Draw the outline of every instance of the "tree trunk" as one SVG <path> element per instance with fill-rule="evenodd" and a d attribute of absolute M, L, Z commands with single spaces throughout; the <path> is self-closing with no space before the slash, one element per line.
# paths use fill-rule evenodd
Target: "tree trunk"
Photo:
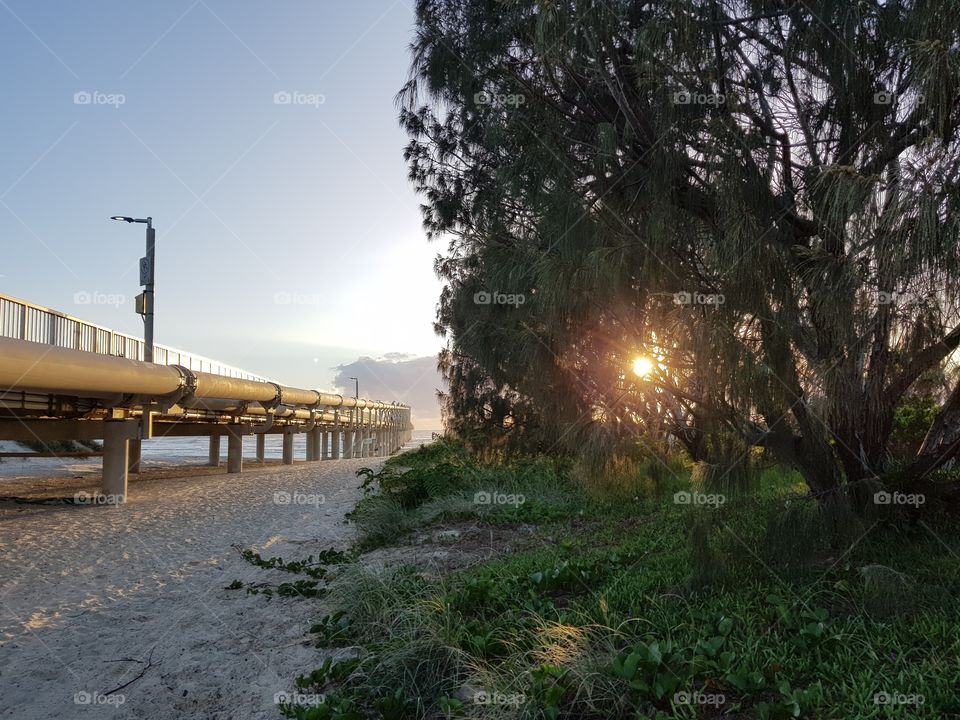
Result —
<path fill-rule="evenodd" d="M 832 424 L 837 439 L 836 452 L 842 463 L 846 480 L 851 482 L 879 475 L 886 455 L 888 442 L 892 429 L 896 398 L 888 393 L 879 396 L 872 391 L 853 397 L 849 397 L 834 406 L 832 413 Z"/>
<path fill-rule="evenodd" d="M 840 487 L 843 481 L 843 474 L 836 455 L 827 436 L 826 429 L 815 425 L 816 421 L 806 417 L 800 424 L 802 436 L 798 443 L 796 455 L 796 466 L 803 476 L 813 495 L 819 498 L 825 496 Z"/>
<path fill-rule="evenodd" d="M 939 468 L 949 460 L 955 458 L 960 450 L 960 382 L 954 388 L 946 402 L 938 413 L 925 438 L 916 458 L 906 470 L 904 475 L 910 483 L 918 481 L 931 472 Z"/>

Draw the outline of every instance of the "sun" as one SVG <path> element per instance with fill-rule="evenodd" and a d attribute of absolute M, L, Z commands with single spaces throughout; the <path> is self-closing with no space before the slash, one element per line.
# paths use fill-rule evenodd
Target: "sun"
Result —
<path fill-rule="evenodd" d="M 634 359 L 632 368 L 635 375 L 639 377 L 645 377 L 651 373 L 654 367 L 653 361 L 647 357 L 641 356 Z"/>

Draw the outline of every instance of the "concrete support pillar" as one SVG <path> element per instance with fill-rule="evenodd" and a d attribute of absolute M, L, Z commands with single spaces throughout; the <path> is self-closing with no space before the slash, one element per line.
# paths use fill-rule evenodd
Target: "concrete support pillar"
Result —
<path fill-rule="evenodd" d="M 209 438 L 209 455 L 208 464 L 213 467 L 220 467 L 220 435 L 211 435 Z"/>
<path fill-rule="evenodd" d="M 283 441 L 282 462 L 286 465 L 292 465 L 294 461 L 294 433 L 286 431 L 283 434 Z"/>
<path fill-rule="evenodd" d="M 322 458 L 322 443 L 323 431 L 319 428 L 314 428 L 314 429 L 309 436 L 312 444 L 312 459 L 319 462 Z"/>
<path fill-rule="evenodd" d="M 122 421 L 105 421 L 104 426 L 104 434 L 102 476 L 102 492 L 106 495 L 111 496 L 112 501 L 120 503 L 125 502 L 127 491 L 129 459 L 128 450 L 130 431 L 128 422 Z"/>
<path fill-rule="evenodd" d="M 331 432 L 331 458 L 334 460 L 340 459 L 341 455 L 341 430 L 336 429 Z"/>
<path fill-rule="evenodd" d="M 305 459 L 309 462 L 315 461 L 314 453 L 313 430 L 311 430 L 306 432 L 305 437 Z"/>
<path fill-rule="evenodd" d="M 361 408 L 356 408 L 352 411 L 351 418 L 351 427 L 347 434 L 350 436 L 350 452 L 345 452 L 346 457 L 352 458 L 356 458 L 360 457 L 360 434 L 364 419 L 364 412 Z"/>
<path fill-rule="evenodd" d="M 256 435 L 256 459 L 258 463 L 265 463 L 265 433 L 260 433 Z"/>
<path fill-rule="evenodd" d="M 139 436 L 128 440 L 128 473 L 140 474 L 141 470 L 141 464 L 142 442 Z"/>
<path fill-rule="evenodd" d="M 243 452 L 242 443 L 243 437 L 239 429 L 232 429 L 227 432 L 228 446 L 227 472 L 232 474 L 241 473 L 242 471 Z"/>
<path fill-rule="evenodd" d="M 358 457 L 364 458 L 368 457 L 369 449 L 369 445 L 370 431 L 365 429 L 360 431 L 359 438 L 360 446 L 359 450 L 360 450 Z"/>
<path fill-rule="evenodd" d="M 320 443 L 321 447 L 320 460 L 326 460 L 330 459 L 330 448 L 329 444 L 330 434 L 327 430 L 320 430 Z"/>
<path fill-rule="evenodd" d="M 368 414 L 368 425 L 365 438 L 364 449 L 367 457 L 373 457 L 375 454 L 374 438 L 376 430 L 376 411 L 371 410 Z"/>
<path fill-rule="evenodd" d="M 357 457 L 359 449 L 358 442 L 358 427 L 362 420 L 362 411 L 358 408 L 351 410 L 351 424 L 344 434 L 344 456 L 347 458 Z M 350 447 L 349 451 L 347 451 L 347 446 L 348 442 Z"/>

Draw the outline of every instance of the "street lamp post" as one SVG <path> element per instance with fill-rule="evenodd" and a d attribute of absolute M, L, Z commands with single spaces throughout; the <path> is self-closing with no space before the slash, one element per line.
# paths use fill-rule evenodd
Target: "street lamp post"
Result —
<path fill-rule="evenodd" d="M 355 399 L 359 399 L 359 389 L 358 378 L 354 377 L 350 377 L 347 379 L 351 379 L 355 381 Z"/>
<path fill-rule="evenodd" d="M 142 316 L 144 324 L 144 361 L 152 363 L 154 358 L 154 307 L 155 231 L 152 225 L 152 217 L 138 219 L 126 216 L 111 216 L 112 220 L 134 223 L 146 224 L 146 256 L 140 259 L 140 284 L 144 287 L 144 291 L 137 299 L 136 311 Z"/>

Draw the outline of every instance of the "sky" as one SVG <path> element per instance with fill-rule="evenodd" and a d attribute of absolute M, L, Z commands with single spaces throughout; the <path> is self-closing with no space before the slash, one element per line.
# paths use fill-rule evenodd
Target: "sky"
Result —
<path fill-rule="evenodd" d="M 0 0 L 0 83 L 4 94 L 0 129 L 0 292 L 125 332 L 141 335 L 143 325 L 132 304 L 139 288 L 138 261 L 144 250 L 144 226 L 108 221 L 110 215 L 152 216 L 157 233 L 155 342 L 204 355 L 292 385 L 333 387 L 339 366 L 366 359 L 434 356 L 442 343 L 431 327 L 441 286 L 432 269 L 439 246 L 424 239 L 417 196 L 408 181 L 402 153 L 407 138 L 398 125 L 395 96 L 408 75 L 413 0 L 166 0 L 162 2 L 119 0 Z"/>

